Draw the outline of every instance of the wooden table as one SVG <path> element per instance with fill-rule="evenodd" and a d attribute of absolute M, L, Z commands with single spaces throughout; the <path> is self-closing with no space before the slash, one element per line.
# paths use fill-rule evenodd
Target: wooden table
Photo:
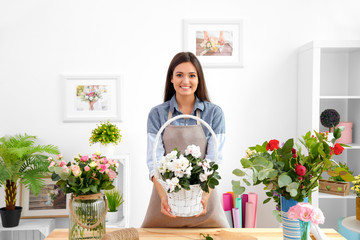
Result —
<path fill-rule="evenodd" d="M 156 240 L 160 239 L 169 240 L 184 240 L 188 239 L 199 240 L 204 240 L 205 238 L 201 237 L 199 233 L 208 234 L 216 240 L 226 239 L 228 240 L 235 239 L 250 240 L 254 239 L 263 240 L 277 240 L 282 239 L 282 228 L 221 228 L 210 228 L 205 229 L 197 228 L 183 228 L 179 229 L 169 228 L 138 228 L 140 240 Z M 68 240 L 68 229 L 55 229 L 45 240 Z M 338 239 L 345 240 L 345 238 L 343 237 L 333 229 L 322 229 L 326 235 L 330 239 Z M 118 230 L 120 229 L 107 229 L 107 233 Z"/>

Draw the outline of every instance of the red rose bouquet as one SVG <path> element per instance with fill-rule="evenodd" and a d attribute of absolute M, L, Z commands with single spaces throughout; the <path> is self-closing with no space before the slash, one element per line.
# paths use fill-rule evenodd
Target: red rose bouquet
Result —
<path fill-rule="evenodd" d="M 331 169 L 335 163 L 331 160 L 332 156 L 341 154 L 346 145 L 335 143 L 337 139 L 341 136 L 341 128 L 336 128 L 334 134 L 334 138 L 329 141 L 328 134 L 314 131 L 315 136 L 308 132 L 299 140 L 302 146 L 294 145 L 294 139 L 289 139 L 280 147 L 279 141 L 274 139 L 267 142 L 266 140 L 262 145 L 258 145 L 251 147 L 247 150 L 247 155 L 240 161 L 243 168 L 252 170 L 252 176 L 250 176 L 255 186 L 261 183 L 265 185 L 266 194 L 269 198 L 264 201 L 265 204 L 273 198 L 277 204 L 277 210 L 280 210 L 280 195 L 284 196 L 287 200 L 291 198 L 301 203 L 307 197 L 311 196 L 312 191 L 318 186 L 318 181 L 321 177 L 322 173 Z M 242 182 L 249 186 L 251 186 L 246 176 L 248 172 L 240 169 L 236 169 L 232 172 L 237 176 L 241 177 L 242 181 L 232 181 L 233 189 L 234 193 L 241 194 L 246 190 Z M 331 174 L 343 174 L 343 171 L 332 171 Z M 280 219 L 279 214 L 276 218 Z"/>

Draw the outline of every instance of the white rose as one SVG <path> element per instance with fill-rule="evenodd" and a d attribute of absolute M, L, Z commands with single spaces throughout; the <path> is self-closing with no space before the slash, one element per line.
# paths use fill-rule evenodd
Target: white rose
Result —
<path fill-rule="evenodd" d="M 190 167 L 187 168 L 185 173 L 189 178 L 191 175 L 191 170 L 194 168 L 190 166 Z"/>
<path fill-rule="evenodd" d="M 167 160 L 175 160 L 177 157 L 177 151 L 173 151 L 169 153 L 165 156 Z"/>
<path fill-rule="evenodd" d="M 188 167 L 189 165 L 189 160 L 182 155 L 181 155 L 178 162 L 179 162 L 179 167 L 180 165 L 181 170 L 185 171 Z"/>

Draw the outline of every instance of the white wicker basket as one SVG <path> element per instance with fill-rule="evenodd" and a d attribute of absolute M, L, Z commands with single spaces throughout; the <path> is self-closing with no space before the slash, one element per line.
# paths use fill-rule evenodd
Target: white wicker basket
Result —
<path fill-rule="evenodd" d="M 203 209 L 201 202 L 203 192 L 199 184 L 191 185 L 189 190 L 182 189 L 177 192 L 167 193 L 168 198 L 168 202 L 171 209 L 172 214 L 176 216 L 187 217 L 191 217 L 196 215 L 200 213 Z M 161 178 L 159 172 L 157 164 L 156 155 L 157 145 L 163 131 L 170 123 L 180 118 L 191 118 L 200 121 L 210 132 L 214 140 L 216 152 L 215 153 L 214 161 L 217 162 L 218 154 L 218 144 L 216 136 L 214 132 L 210 126 L 203 120 L 195 116 L 191 115 L 179 115 L 172 118 L 167 121 L 163 125 L 159 130 L 156 136 L 153 148 L 153 161 L 156 179 L 158 180 L 165 190 L 167 192 L 166 184 Z"/>

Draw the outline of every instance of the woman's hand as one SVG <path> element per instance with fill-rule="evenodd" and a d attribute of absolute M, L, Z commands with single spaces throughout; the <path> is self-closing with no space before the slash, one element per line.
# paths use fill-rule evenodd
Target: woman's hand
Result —
<path fill-rule="evenodd" d="M 169 217 L 174 218 L 177 216 L 171 214 L 171 209 L 168 203 L 168 200 L 167 195 L 165 191 L 161 185 L 154 176 L 152 179 L 152 180 L 159 196 L 161 201 L 161 213 Z"/>
<path fill-rule="evenodd" d="M 167 196 L 165 196 L 161 198 L 161 213 L 162 213 L 167 216 L 172 218 L 176 218 L 176 216 L 172 215 L 171 210 L 171 209 L 168 203 L 168 199 Z"/>
<path fill-rule="evenodd" d="M 207 209 L 207 203 L 209 198 L 211 194 L 212 189 L 211 188 L 209 193 L 203 192 L 202 198 L 201 202 L 203 206 L 203 211 L 194 217 L 200 217 L 198 216 L 206 215 Z"/>

